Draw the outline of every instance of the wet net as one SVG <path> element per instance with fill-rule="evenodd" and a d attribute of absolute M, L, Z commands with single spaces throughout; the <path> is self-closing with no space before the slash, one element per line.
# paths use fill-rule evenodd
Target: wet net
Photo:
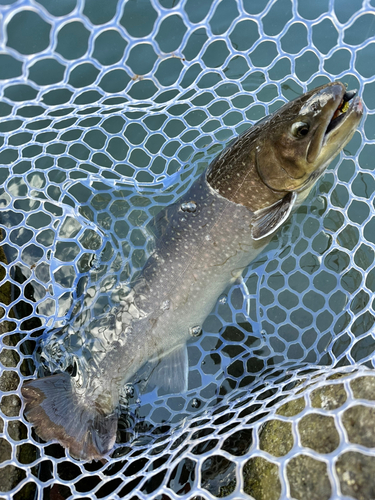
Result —
<path fill-rule="evenodd" d="M 274 0 L 0 0 L 0 207 L 1 396 L 0 409 L 0 496 L 5 499 L 181 499 L 247 498 L 370 499 L 375 497 L 375 413 L 374 340 L 375 148 L 375 0 Z M 138 393 L 126 387 L 115 452 L 102 461 L 86 463 L 71 458 L 59 444 L 41 442 L 23 415 L 22 381 L 83 363 L 95 348 L 95 336 L 76 334 L 90 317 L 113 309 L 124 291 L 124 284 L 143 266 L 153 247 L 147 224 L 161 208 L 178 199 L 231 138 L 302 92 L 336 78 L 358 90 L 368 111 L 359 129 L 307 200 L 244 273 L 244 280 L 227 290 L 205 322 L 202 334 L 189 342 L 189 386 L 187 394 Z"/>

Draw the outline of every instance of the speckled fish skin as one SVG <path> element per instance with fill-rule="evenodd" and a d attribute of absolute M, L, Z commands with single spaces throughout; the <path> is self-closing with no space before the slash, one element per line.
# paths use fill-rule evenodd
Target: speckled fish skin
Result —
<path fill-rule="evenodd" d="M 105 324 L 108 345 L 99 363 L 85 374 L 85 386 L 79 386 L 78 378 L 65 373 L 26 382 L 22 390 L 26 404 L 25 413 L 39 435 L 46 440 L 58 440 L 75 457 L 86 460 L 99 459 L 111 450 L 115 442 L 119 391 L 144 365 L 150 367 L 147 377 L 157 386 L 164 385 L 172 392 L 181 391 L 186 385 L 186 379 L 179 366 L 185 366 L 186 341 L 191 337 L 191 327 L 200 326 L 212 309 L 219 295 L 240 276 L 243 270 L 265 246 L 278 228 L 287 220 L 292 210 L 300 204 L 329 163 L 351 138 L 359 124 L 363 110 L 359 97 L 352 98 L 347 112 L 339 113 L 344 97 L 348 98 L 345 87 L 338 81 L 313 90 L 280 108 L 277 112 L 248 130 L 229 145 L 212 163 L 208 169 L 178 202 L 161 211 L 155 219 L 155 250 L 148 260 L 141 274 L 117 309 L 96 321 L 93 330 Z"/>

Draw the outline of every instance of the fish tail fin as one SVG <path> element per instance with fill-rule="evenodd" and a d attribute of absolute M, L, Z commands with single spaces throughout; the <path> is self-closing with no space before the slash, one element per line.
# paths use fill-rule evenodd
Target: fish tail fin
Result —
<path fill-rule="evenodd" d="M 25 415 L 33 425 L 37 434 L 45 441 L 55 440 L 67 448 L 72 456 L 79 459 L 90 461 L 94 459 L 100 459 L 112 449 L 115 442 L 117 427 L 117 417 L 114 412 L 106 414 L 95 404 L 86 404 L 83 398 L 75 392 L 70 374 L 62 373 L 43 378 L 29 381 L 23 383 L 22 392 L 25 402 Z"/>

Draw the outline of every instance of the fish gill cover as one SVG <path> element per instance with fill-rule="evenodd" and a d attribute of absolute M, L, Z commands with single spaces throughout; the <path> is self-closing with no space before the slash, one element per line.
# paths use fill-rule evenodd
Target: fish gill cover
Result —
<path fill-rule="evenodd" d="M 375 497 L 374 364 L 375 219 L 374 215 L 375 1 L 242 0 L 202 1 L 193 0 L 63 1 L 2 0 L 0 7 L 0 115 L 0 206 L 1 249 L 0 284 L 1 315 L 0 490 L 3 499 L 111 498 L 154 499 L 275 498 L 371 498 Z M 306 202 L 244 274 L 244 280 L 227 290 L 189 346 L 189 392 L 178 396 L 155 391 L 144 396 L 124 387 L 123 413 L 114 454 L 103 461 L 84 463 L 68 456 L 60 445 L 41 442 L 24 416 L 21 391 L 22 381 L 86 362 L 98 347 L 88 331 L 86 338 L 74 332 L 94 316 L 110 310 L 124 291 L 122 284 L 141 269 L 152 249 L 152 237 L 146 226 L 160 208 L 178 199 L 231 138 L 300 93 L 335 79 L 358 89 L 368 111 L 365 121 Z"/>

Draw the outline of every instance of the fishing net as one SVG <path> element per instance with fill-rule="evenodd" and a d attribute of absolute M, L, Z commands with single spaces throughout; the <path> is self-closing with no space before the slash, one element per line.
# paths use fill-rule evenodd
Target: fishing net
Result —
<path fill-rule="evenodd" d="M 0 239 L 1 392 L 0 413 L 0 495 L 7 499 L 181 499 L 247 498 L 374 499 L 375 447 L 374 307 L 375 275 L 374 159 L 375 117 L 375 1 L 241 0 L 0 0 L 0 145 Z M 368 112 L 359 129 L 305 203 L 243 274 L 243 280 L 227 290 L 203 325 L 203 333 L 189 342 L 189 386 L 187 394 L 139 393 L 136 388 L 125 387 L 117 442 L 112 456 L 89 464 L 71 458 L 59 444 L 41 442 L 23 415 L 22 381 L 84 363 L 95 350 L 95 336 L 84 328 L 90 317 L 112 310 L 125 290 L 125 283 L 141 269 L 152 249 L 152 237 L 146 226 L 160 208 L 177 200 L 232 137 L 302 92 L 336 78 L 359 90 Z"/>

